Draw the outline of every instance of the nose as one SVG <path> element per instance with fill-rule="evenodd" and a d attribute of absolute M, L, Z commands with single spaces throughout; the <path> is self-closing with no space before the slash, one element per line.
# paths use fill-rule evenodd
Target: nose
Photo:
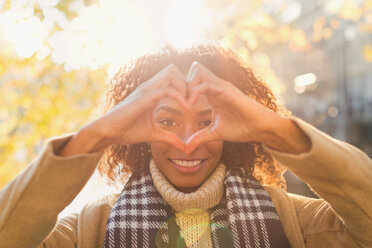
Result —
<path fill-rule="evenodd" d="M 199 130 L 192 125 L 186 125 L 177 133 L 179 134 L 177 134 L 180 139 L 181 139 L 185 144 L 191 136 Z"/>

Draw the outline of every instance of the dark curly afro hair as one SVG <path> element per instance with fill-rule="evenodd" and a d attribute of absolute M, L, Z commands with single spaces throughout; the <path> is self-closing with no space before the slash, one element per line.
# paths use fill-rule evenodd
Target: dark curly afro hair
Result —
<path fill-rule="evenodd" d="M 122 67 L 119 71 L 113 78 L 107 88 L 105 102 L 105 113 L 119 103 L 132 92 L 142 83 L 146 81 L 152 77 L 163 68 L 172 63 L 181 69 L 189 68 L 194 61 L 200 62 L 219 77 L 229 81 L 247 95 L 258 102 L 271 110 L 281 114 L 289 114 L 285 109 L 277 104 L 276 99 L 269 87 L 259 78 L 255 76 L 251 68 L 244 66 L 238 56 L 232 51 L 208 44 L 209 45 L 199 45 L 183 50 L 178 50 L 168 45 L 156 53 L 145 55 Z M 263 184 L 276 186 L 285 189 L 286 185 L 283 175 L 285 168 L 276 162 L 263 148 L 262 144 L 253 142 L 243 143 L 225 142 L 223 148 L 221 160 L 228 168 L 237 167 L 245 167 Z M 151 151 L 149 145 L 145 143 L 140 144 L 124 145 L 119 145 L 111 146 L 106 149 L 99 165 L 99 171 L 101 175 L 106 175 L 113 182 L 120 183 L 124 181 L 129 173 L 138 173 L 141 169 L 148 165 L 151 158 Z"/>

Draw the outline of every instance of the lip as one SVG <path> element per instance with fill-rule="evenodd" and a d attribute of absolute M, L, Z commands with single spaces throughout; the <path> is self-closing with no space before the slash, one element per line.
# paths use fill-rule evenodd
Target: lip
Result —
<path fill-rule="evenodd" d="M 206 160 L 206 158 L 171 158 L 168 160 L 184 160 L 188 161 L 197 160 Z"/>
<path fill-rule="evenodd" d="M 198 171 L 205 163 L 207 159 L 199 159 L 202 160 L 199 165 L 191 167 L 183 167 L 178 165 L 171 161 L 173 160 L 169 159 L 170 162 L 179 172 L 184 173 L 194 173 Z M 188 159 L 189 162 L 192 159 Z M 187 159 L 182 159 L 185 160 Z M 193 158 L 192 160 L 194 160 Z"/>

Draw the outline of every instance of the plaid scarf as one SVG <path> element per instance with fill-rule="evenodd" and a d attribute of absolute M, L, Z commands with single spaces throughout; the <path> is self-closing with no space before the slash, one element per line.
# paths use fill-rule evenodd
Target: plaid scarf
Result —
<path fill-rule="evenodd" d="M 225 187 L 225 193 L 220 203 L 211 209 L 211 238 L 215 248 L 221 247 L 225 248 L 232 247 L 290 247 L 281 225 L 274 205 L 269 196 L 260 183 L 242 168 L 228 170 L 224 181 Z M 161 196 L 154 185 L 148 168 L 139 175 L 130 177 L 109 216 L 103 248 L 146 247 L 144 248 L 163 247 L 182 248 L 186 246 L 175 220 L 174 212 Z"/>

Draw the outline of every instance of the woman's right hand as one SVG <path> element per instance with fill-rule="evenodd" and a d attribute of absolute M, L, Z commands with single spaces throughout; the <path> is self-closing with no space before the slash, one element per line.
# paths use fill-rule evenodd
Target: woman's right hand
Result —
<path fill-rule="evenodd" d="M 102 151 L 107 147 L 111 145 L 128 144 L 147 142 L 164 142 L 172 145 L 183 151 L 184 147 L 184 143 L 174 134 L 154 125 L 152 119 L 152 109 L 161 98 L 166 97 L 171 97 L 178 101 L 180 105 L 186 107 L 187 105 L 185 98 L 187 93 L 186 79 L 176 66 L 171 64 L 166 67 L 150 79 L 137 87 L 133 92 L 106 114 L 100 118 L 90 123 L 77 132 L 73 137 L 62 149 L 58 154 L 62 156 L 67 156 L 80 153 L 86 153 Z"/>

